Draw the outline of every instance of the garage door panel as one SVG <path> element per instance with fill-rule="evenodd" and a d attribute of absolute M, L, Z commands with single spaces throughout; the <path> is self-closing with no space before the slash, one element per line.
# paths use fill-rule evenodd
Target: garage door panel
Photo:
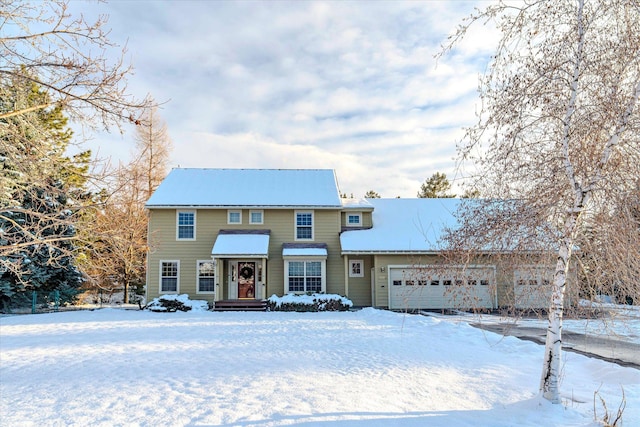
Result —
<path fill-rule="evenodd" d="M 390 268 L 390 309 L 438 309 L 457 308 L 461 309 L 474 308 L 493 308 L 493 299 L 494 287 L 490 284 L 494 282 L 494 268 L 452 268 L 448 270 L 446 275 L 427 268 Z M 457 279 L 464 276 L 466 280 Z"/>

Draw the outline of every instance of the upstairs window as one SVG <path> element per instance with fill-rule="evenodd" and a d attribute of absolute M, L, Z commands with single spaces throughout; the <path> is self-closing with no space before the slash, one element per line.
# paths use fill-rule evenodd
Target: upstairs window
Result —
<path fill-rule="evenodd" d="M 229 210 L 228 213 L 228 224 L 242 224 L 242 211 L 238 210 Z"/>
<path fill-rule="evenodd" d="M 361 226 L 362 224 L 362 214 L 360 213 L 348 213 L 347 216 L 347 220 L 346 222 L 347 226 L 355 227 L 357 226 Z"/>
<path fill-rule="evenodd" d="M 263 224 L 263 211 L 261 210 L 251 210 L 249 216 L 250 214 L 250 224 Z"/>
<path fill-rule="evenodd" d="M 313 240 L 313 212 L 296 212 L 295 235 L 295 240 Z"/>
<path fill-rule="evenodd" d="M 196 220 L 194 211 L 177 211 L 177 240 L 195 240 L 195 230 Z"/>

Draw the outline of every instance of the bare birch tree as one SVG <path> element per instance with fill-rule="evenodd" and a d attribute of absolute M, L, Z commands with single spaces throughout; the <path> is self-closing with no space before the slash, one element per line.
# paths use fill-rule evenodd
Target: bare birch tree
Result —
<path fill-rule="evenodd" d="M 450 39 L 444 50 L 452 48 L 471 26 L 494 21 L 502 34 L 495 56 L 480 83 L 481 108 L 478 124 L 469 129 L 459 148 L 460 162 L 473 162 L 476 171 L 473 184 L 488 200 L 467 202 L 459 214 L 461 227 L 452 236 L 452 245 L 462 249 L 514 251 L 518 254 L 551 251 L 555 253 L 544 360 L 540 384 L 540 393 L 555 404 L 560 402 L 562 324 L 568 276 L 572 263 L 581 264 L 575 256 L 576 245 L 590 242 L 591 246 L 580 250 L 595 249 L 595 262 L 584 271 L 594 286 L 604 285 L 612 278 L 624 283 L 625 292 L 638 296 L 638 220 L 631 220 L 640 171 L 640 4 L 635 0 L 558 0 L 509 3 L 500 2 L 472 15 Z"/>

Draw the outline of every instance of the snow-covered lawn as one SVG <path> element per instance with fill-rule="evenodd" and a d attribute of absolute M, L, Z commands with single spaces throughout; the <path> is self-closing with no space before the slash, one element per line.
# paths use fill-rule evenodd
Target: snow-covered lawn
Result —
<path fill-rule="evenodd" d="M 2 426 L 48 425 L 249 426 L 317 425 L 328 426 L 599 426 L 594 420 L 594 392 L 598 390 L 612 413 L 618 409 L 623 389 L 627 399 L 623 426 L 640 426 L 640 371 L 571 353 L 564 352 L 562 387 L 565 405 L 552 405 L 537 397 L 543 347 L 533 343 L 480 331 L 462 322 L 369 309 L 352 312 L 316 313 L 226 313 L 201 311 L 165 313 L 111 309 L 4 317 L 0 319 L 0 414 Z M 604 413 L 598 397 L 596 404 L 599 417 Z"/>

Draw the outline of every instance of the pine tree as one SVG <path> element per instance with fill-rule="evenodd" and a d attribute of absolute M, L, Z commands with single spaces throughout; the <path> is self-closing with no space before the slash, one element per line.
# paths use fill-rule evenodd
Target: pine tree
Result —
<path fill-rule="evenodd" d="M 0 279 L 0 295 L 4 302 L 18 303 L 25 298 L 24 291 L 37 290 L 45 294 L 54 290 L 61 291 L 63 303 L 73 298 L 80 283 L 81 275 L 75 264 L 75 215 L 72 209 L 72 197 L 83 197 L 90 152 L 83 152 L 71 159 L 64 155 L 72 135 L 60 106 L 50 108 L 38 109 L 19 115 L 0 119 L 0 178 L 3 190 L 0 196 L 0 263 L 2 267 Z M 49 95 L 35 84 L 25 79 L 14 78 L 11 85 L 2 87 L 1 112 L 47 103 Z"/>
<path fill-rule="evenodd" d="M 420 190 L 417 194 L 417 198 L 452 198 L 456 195 L 446 193 L 451 189 L 451 185 L 444 173 L 436 172 L 422 184 Z"/>

